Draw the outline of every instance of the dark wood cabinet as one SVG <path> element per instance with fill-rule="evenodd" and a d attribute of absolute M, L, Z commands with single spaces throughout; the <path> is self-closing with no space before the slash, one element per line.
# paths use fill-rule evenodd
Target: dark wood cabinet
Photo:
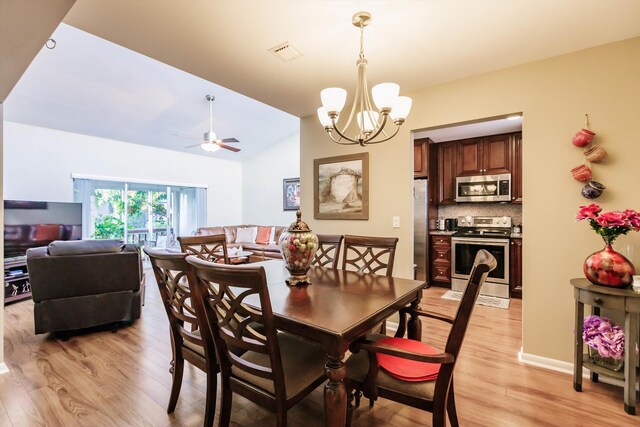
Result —
<path fill-rule="evenodd" d="M 438 190 L 438 199 L 437 204 L 442 205 L 455 204 L 456 192 L 456 184 L 457 146 L 456 142 L 446 142 L 437 145 L 437 152 L 438 170 L 437 174 Z"/>
<path fill-rule="evenodd" d="M 429 139 L 428 138 L 424 139 L 419 139 L 414 141 L 414 178 L 424 178 L 428 177 L 429 168 L 428 155 L 428 145 Z"/>
<path fill-rule="evenodd" d="M 483 166 L 482 163 L 482 138 L 475 138 L 460 141 L 456 141 L 457 161 L 456 176 L 468 176 L 481 175 Z"/>
<path fill-rule="evenodd" d="M 31 291 L 25 256 L 25 258 L 6 260 L 4 262 L 4 302 L 6 304 L 31 298 Z"/>
<path fill-rule="evenodd" d="M 511 297 L 516 298 L 522 298 L 523 287 L 522 278 L 522 249 L 523 245 L 521 237 L 516 239 L 511 239 L 510 246 L 510 288 Z"/>
<path fill-rule="evenodd" d="M 430 276 L 432 284 L 451 284 L 451 237 L 446 235 L 430 235 L 430 242 L 431 266 Z"/>
<path fill-rule="evenodd" d="M 469 176 L 491 174 L 511 173 L 511 147 L 512 141 L 511 134 L 504 134 L 480 138 L 457 141 L 457 176 Z"/>
<path fill-rule="evenodd" d="M 483 174 L 502 174 L 511 173 L 511 158 L 512 134 L 503 134 L 483 138 L 482 148 L 483 166 Z"/>
<path fill-rule="evenodd" d="M 521 132 L 513 134 L 512 153 L 512 203 L 522 203 L 522 133 Z"/>

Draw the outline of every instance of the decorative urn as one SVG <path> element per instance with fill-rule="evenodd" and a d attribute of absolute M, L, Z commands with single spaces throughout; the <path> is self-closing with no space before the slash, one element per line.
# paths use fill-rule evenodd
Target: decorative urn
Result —
<path fill-rule="evenodd" d="M 299 209 L 296 214 L 297 218 L 296 222 L 292 223 L 289 228 L 282 233 L 279 239 L 279 247 L 287 268 L 291 276 L 286 279 L 286 283 L 291 286 L 295 286 L 301 284 L 310 284 L 311 281 L 307 274 L 318 247 L 318 238 L 310 229 L 306 223 L 301 220 L 301 212 Z"/>

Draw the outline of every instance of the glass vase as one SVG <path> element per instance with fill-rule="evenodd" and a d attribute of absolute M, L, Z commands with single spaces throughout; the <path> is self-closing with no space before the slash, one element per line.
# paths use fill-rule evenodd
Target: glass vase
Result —
<path fill-rule="evenodd" d="M 623 368 L 624 364 L 624 358 L 617 359 L 605 357 L 600 356 L 597 350 L 591 347 L 588 347 L 588 352 L 590 361 L 595 365 L 609 369 L 613 371 L 619 371 Z"/>
<path fill-rule="evenodd" d="M 315 254 L 318 247 L 318 238 L 301 219 L 301 211 L 297 210 L 297 221 L 291 224 L 289 228 L 282 233 L 279 241 L 279 245 L 286 267 L 290 274 L 286 281 L 287 285 L 294 286 L 304 284 L 310 284 L 311 281 L 307 274 Z"/>
<path fill-rule="evenodd" d="M 597 285 L 619 288 L 625 288 L 631 285 L 635 271 L 633 264 L 626 258 L 622 255 L 614 250 L 610 244 L 607 244 L 603 250 L 591 254 L 585 261 L 583 267 L 584 274 L 588 280 Z"/>

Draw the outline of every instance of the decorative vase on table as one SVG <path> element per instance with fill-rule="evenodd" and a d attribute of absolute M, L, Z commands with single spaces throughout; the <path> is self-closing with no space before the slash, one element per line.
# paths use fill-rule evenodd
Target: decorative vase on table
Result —
<path fill-rule="evenodd" d="M 601 207 L 595 203 L 585 206 L 581 206 L 576 216 L 576 220 L 587 220 L 592 229 L 603 238 L 606 246 L 603 250 L 592 254 L 585 260 L 583 270 L 586 278 L 595 284 L 605 286 L 619 288 L 626 288 L 632 283 L 635 269 L 632 263 L 621 254 L 612 249 L 612 243 L 621 235 L 625 235 L 630 231 L 640 231 L 640 213 L 630 209 L 623 211 L 613 211 L 602 213 Z"/>
<path fill-rule="evenodd" d="M 635 268 L 629 260 L 621 254 L 615 251 L 610 244 L 607 244 L 603 250 L 593 253 L 585 260 L 583 268 L 586 278 L 595 284 L 605 286 L 619 288 L 626 288 L 632 283 L 635 272 Z"/>
<path fill-rule="evenodd" d="M 296 222 L 292 223 L 288 229 L 283 232 L 279 239 L 279 246 L 287 269 L 291 275 L 286 279 L 286 283 L 291 286 L 312 283 L 307 274 L 318 247 L 318 238 L 311 230 L 306 223 L 301 220 L 301 212 L 299 209 L 296 214 L 297 218 Z"/>

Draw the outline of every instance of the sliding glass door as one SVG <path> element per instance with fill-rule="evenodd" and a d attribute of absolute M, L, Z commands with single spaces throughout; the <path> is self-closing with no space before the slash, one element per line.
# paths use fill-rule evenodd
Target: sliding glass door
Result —
<path fill-rule="evenodd" d="M 176 245 L 176 237 L 180 235 L 193 235 L 197 227 L 205 225 L 206 190 L 201 188 L 129 182 L 120 182 L 84 179 L 74 179 L 75 199 L 83 203 L 83 233 L 85 238 L 103 239 L 120 238 L 129 243 L 136 243 L 152 246 L 170 247 Z"/>

